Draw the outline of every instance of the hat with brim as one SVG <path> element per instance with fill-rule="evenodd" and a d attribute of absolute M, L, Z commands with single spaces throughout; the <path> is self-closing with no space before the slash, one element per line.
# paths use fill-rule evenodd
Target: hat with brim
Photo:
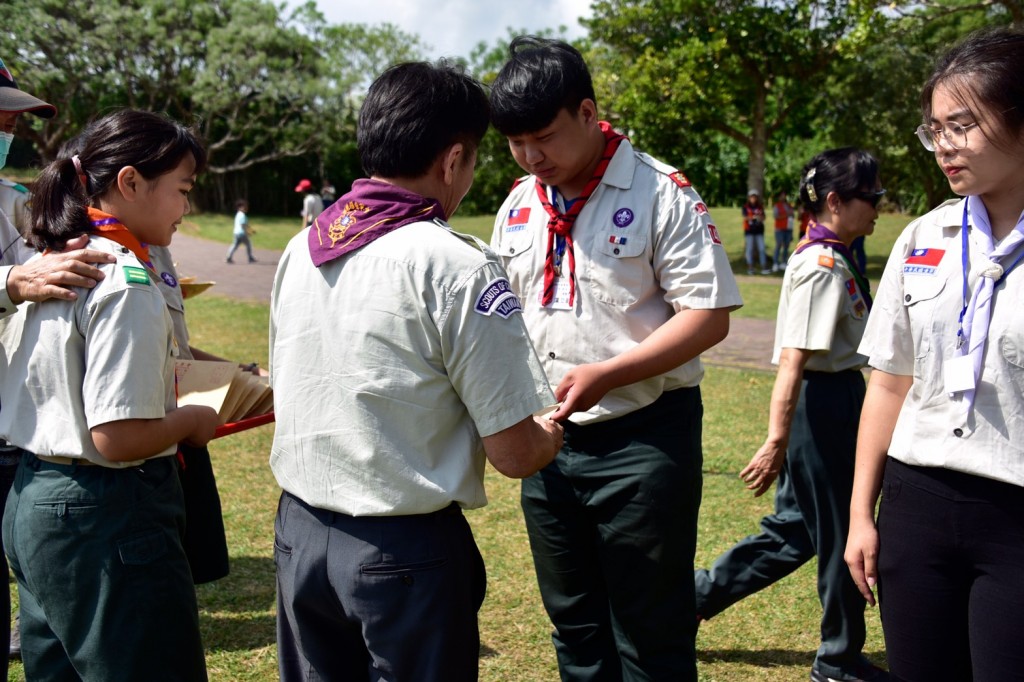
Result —
<path fill-rule="evenodd" d="M 308 191 L 312 189 L 312 182 L 308 179 L 302 179 L 295 188 L 294 192 L 301 192 Z"/>
<path fill-rule="evenodd" d="M 33 96 L 19 89 L 11 73 L 0 58 L 0 111 L 21 113 L 26 112 L 44 118 L 52 118 L 57 112 L 56 107 Z"/>

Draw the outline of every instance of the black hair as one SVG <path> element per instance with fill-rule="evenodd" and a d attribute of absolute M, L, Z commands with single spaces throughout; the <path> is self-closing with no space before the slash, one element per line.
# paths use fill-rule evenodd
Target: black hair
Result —
<path fill-rule="evenodd" d="M 236 199 L 235 206 L 236 210 L 241 210 L 249 205 L 248 204 L 247 200 L 242 198 Z"/>
<path fill-rule="evenodd" d="M 834 191 L 842 201 L 847 201 L 856 197 L 860 192 L 873 191 L 878 181 L 878 162 L 869 152 L 853 147 L 845 147 L 821 152 L 805 165 L 801 174 L 800 197 L 805 206 L 816 217 L 825 211 L 827 194 Z"/>
<path fill-rule="evenodd" d="M 538 131 L 548 126 L 563 108 L 575 115 L 581 103 L 587 99 L 596 100 L 591 74 L 580 52 L 564 41 L 528 36 L 519 36 L 513 39 L 509 47 L 510 59 L 502 68 L 491 87 L 491 122 L 502 135 L 511 136 Z"/>
<path fill-rule="evenodd" d="M 941 85 L 946 87 L 955 99 L 978 115 L 978 108 L 984 108 L 1000 123 L 1008 139 L 1017 139 L 1024 126 L 1024 84 L 1021 79 L 1024 68 L 1024 33 L 1007 28 L 992 28 L 975 31 L 941 57 L 921 93 L 921 106 L 925 123 L 930 123 L 932 115 L 932 99 L 935 89 Z"/>
<path fill-rule="evenodd" d="M 118 173 L 126 166 L 133 166 L 143 178 L 150 180 L 172 171 L 190 153 L 194 159 L 196 174 L 205 167 L 207 158 L 205 148 L 193 131 L 161 114 L 124 108 L 89 124 L 81 134 L 63 146 L 58 158 L 46 167 L 33 185 L 32 216 L 33 243 L 39 248 L 63 249 L 68 240 L 90 231 L 86 208 L 109 191 L 116 184 Z M 81 178 L 72 159 L 74 155 L 78 156 Z"/>
<path fill-rule="evenodd" d="M 390 67 L 372 83 L 360 110 L 357 131 L 357 145 L 361 164 L 366 174 L 386 178 L 417 178 L 424 175 L 442 152 L 455 143 L 463 143 L 469 152 L 475 152 L 488 126 L 489 107 L 483 86 L 457 66 L 441 59 L 436 65 L 423 62 L 407 62 Z"/>

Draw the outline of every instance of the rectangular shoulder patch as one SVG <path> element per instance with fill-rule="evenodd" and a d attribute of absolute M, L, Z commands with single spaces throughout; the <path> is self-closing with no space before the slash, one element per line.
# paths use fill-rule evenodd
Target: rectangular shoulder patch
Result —
<path fill-rule="evenodd" d="M 834 267 L 834 258 L 830 256 L 824 255 L 819 255 L 817 262 L 819 266 L 825 267 L 830 269 Z"/>
<path fill-rule="evenodd" d="M 668 177 L 676 184 L 681 188 L 686 188 L 691 186 L 691 183 L 681 171 L 677 171 L 668 175 Z"/>
<path fill-rule="evenodd" d="M 504 278 L 497 278 L 486 285 L 477 298 L 474 309 L 478 314 L 489 316 L 493 313 L 505 319 L 509 318 L 512 314 L 522 311 L 521 303 L 511 288 L 509 281 Z"/>
<path fill-rule="evenodd" d="M 148 274 L 145 269 L 132 266 L 123 266 L 124 273 L 126 282 L 138 284 L 150 284 L 150 279 Z"/>

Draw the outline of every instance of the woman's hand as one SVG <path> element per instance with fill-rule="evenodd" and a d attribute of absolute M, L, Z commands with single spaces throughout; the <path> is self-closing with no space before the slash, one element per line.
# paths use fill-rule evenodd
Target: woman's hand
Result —
<path fill-rule="evenodd" d="M 877 583 L 877 560 L 879 544 L 879 539 L 877 529 L 873 519 L 852 519 L 844 558 L 849 568 L 853 579 L 857 587 L 868 603 L 873 607 L 876 603 L 875 596 L 873 590 Z"/>

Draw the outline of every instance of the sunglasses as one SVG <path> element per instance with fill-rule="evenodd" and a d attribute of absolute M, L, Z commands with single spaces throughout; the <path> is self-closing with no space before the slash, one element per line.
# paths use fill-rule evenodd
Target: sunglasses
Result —
<path fill-rule="evenodd" d="M 862 192 L 853 194 L 852 197 L 870 203 L 873 207 L 877 208 L 878 204 L 887 191 L 885 189 L 881 189 L 874 192 Z"/>

